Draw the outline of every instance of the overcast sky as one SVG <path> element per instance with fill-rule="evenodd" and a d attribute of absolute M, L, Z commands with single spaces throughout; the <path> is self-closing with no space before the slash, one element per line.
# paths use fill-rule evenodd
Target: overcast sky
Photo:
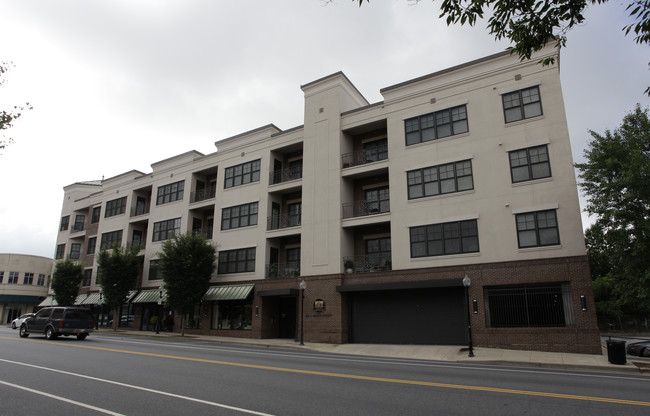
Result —
<path fill-rule="evenodd" d="M 150 164 L 190 150 L 212 154 L 215 141 L 271 123 L 284 130 L 303 124 L 303 96 L 299 86 L 341 70 L 371 103 L 382 100 L 379 89 L 501 51 L 509 45 L 490 36 L 481 20 L 476 27 L 449 27 L 438 18 L 440 1 L 412 5 L 406 0 L 375 0 L 361 7 L 349 0 L 338 0 L 326 6 L 321 0 L 235 1 L 182 0 L 123 0 L 101 1 L 0 0 L 0 61 L 12 61 L 15 67 L 5 74 L 6 84 L 0 87 L 0 110 L 29 101 L 34 107 L 7 132 L 16 141 L 0 154 L 0 252 L 53 257 L 63 198 L 63 187 L 75 182 L 108 178 L 133 169 L 151 173 Z M 624 115 L 638 103 L 648 108 L 650 101 L 643 93 L 650 82 L 648 46 L 639 46 L 620 29 L 629 21 L 622 5 L 612 2 L 590 7 L 584 25 L 569 32 L 567 48 L 561 52 L 561 76 L 574 160 L 580 161 L 591 130 L 601 133 L 618 128 Z"/>

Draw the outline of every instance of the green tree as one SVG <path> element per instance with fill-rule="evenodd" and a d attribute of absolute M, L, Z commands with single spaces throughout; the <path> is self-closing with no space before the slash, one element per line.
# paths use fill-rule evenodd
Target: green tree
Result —
<path fill-rule="evenodd" d="M 198 234 L 189 233 L 183 235 L 179 235 L 163 243 L 162 250 L 159 256 L 160 264 L 167 293 L 167 305 L 181 314 L 181 336 L 184 336 L 183 316 L 193 311 L 195 306 L 200 303 L 202 297 L 209 287 L 211 277 L 216 267 L 216 248 L 202 236 Z"/>
<path fill-rule="evenodd" d="M 69 306 L 73 305 L 78 294 L 79 288 L 83 278 L 83 266 L 79 263 L 74 262 L 67 258 L 66 260 L 57 262 L 52 277 L 51 288 L 54 293 L 54 298 L 59 305 L 64 306 Z"/>
<path fill-rule="evenodd" d="M 591 131 L 592 139 L 584 153 L 586 162 L 574 165 L 579 169 L 580 184 L 587 198 L 586 211 L 595 216 L 596 220 L 586 233 L 588 252 L 591 258 L 592 275 L 603 298 L 597 300 L 603 305 L 607 304 L 606 312 L 614 315 L 623 313 L 638 314 L 650 314 L 650 233 L 650 144 L 650 121 L 647 109 L 643 110 L 638 104 L 634 111 L 625 116 L 621 125 L 612 132 L 607 129 L 604 135 Z"/>
<path fill-rule="evenodd" d="M 585 20 L 583 13 L 588 6 L 607 2 L 607 0 L 547 0 L 543 1 L 499 0 L 443 0 L 440 7 L 440 17 L 446 20 L 447 25 L 455 24 L 475 26 L 477 19 L 482 19 L 486 13 L 492 13 L 487 22 L 488 31 L 498 40 L 507 38 L 515 45 L 508 49 L 515 53 L 523 60 L 529 59 L 533 53 L 540 50 L 549 42 L 554 41 L 558 49 L 567 45 L 567 32 L 575 26 L 583 24 Z M 650 44 L 650 0 L 626 0 L 626 7 L 632 22 L 622 28 L 626 35 L 633 32 L 635 42 L 642 44 Z M 542 64 L 554 63 L 554 57 L 543 59 Z M 369 0 L 357 0 L 360 6 Z M 645 92 L 650 95 L 650 86 Z M 415 4 L 420 0 L 413 0 Z"/>
<path fill-rule="evenodd" d="M 138 255 L 139 247 L 135 246 L 129 249 L 115 245 L 111 250 L 101 249 L 97 256 L 98 264 L 98 279 L 100 283 L 103 295 L 104 302 L 113 310 L 113 329 L 116 330 L 120 319 L 119 311 L 129 292 L 136 286 L 138 276 L 140 273 L 143 258 Z"/>
<path fill-rule="evenodd" d="M 13 142 L 13 138 L 5 136 L 4 131 L 12 127 L 14 122 L 21 117 L 23 111 L 32 109 L 28 102 L 23 106 L 14 106 L 12 111 L 0 110 L 0 132 L 3 132 L 0 141 L 0 151 Z M 10 62 L 0 62 L 0 86 L 4 84 L 5 80 L 1 77 L 8 71 L 12 65 Z"/>

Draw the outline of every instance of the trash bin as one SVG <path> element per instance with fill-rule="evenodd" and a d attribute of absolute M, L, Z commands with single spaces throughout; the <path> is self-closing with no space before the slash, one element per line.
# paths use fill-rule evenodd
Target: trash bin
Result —
<path fill-rule="evenodd" d="M 608 361 L 613 364 L 622 365 L 626 364 L 626 341 L 618 341 L 606 340 L 607 347 L 607 351 Z"/>

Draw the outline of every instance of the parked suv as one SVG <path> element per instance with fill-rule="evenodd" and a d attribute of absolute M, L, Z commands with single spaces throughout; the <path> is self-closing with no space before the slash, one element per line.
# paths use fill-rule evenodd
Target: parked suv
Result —
<path fill-rule="evenodd" d="M 19 332 L 21 337 L 26 337 L 30 334 L 44 334 L 47 339 L 54 339 L 59 335 L 67 336 L 76 335 L 77 339 L 84 340 L 93 330 L 94 324 L 92 316 L 88 310 L 82 308 L 68 307 L 47 307 L 39 311 L 32 317 L 28 318 L 21 324 Z"/>

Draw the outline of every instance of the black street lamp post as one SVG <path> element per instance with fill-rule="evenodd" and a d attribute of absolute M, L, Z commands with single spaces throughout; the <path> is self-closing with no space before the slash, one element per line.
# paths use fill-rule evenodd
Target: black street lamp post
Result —
<path fill-rule="evenodd" d="M 161 326 L 161 311 L 162 309 L 163 291 L 164 288 L 162 284 L 159 288 L 158 309 L 158 316 L 156 322 L 156 334 L 159 334 L 160 324 Z"/>
<path fill-rule="evenodd" d="M 472 337 L 471 322 L 470 306 L 469 299 L 469 288 L 471 284 L 471 280 L 466 273 L 463 279 L 462 283 L 465 289 L 466 301 L 466 305 L 468 324 L 469 348 L 469 352 L 468 357 L 474 357 Z"/>
<path fill-rule="evenodd" d="M 304 292 L 306 288 L 306 284 L 304 280 L 304 279 L 300 282 L 299 286 L 301 293 L 301 325 L 300 334 L 301 332 L 300 339 L 300 345 L 304 347 Z"/>

